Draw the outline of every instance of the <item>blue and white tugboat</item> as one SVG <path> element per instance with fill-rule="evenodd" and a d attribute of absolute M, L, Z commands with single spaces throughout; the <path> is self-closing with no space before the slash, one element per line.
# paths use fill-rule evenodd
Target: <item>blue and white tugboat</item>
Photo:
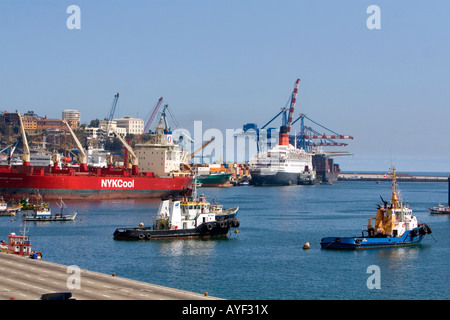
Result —
<path fill-rule="evenodd" d="M 384 204 L 383 206 L 378 205 L 377 213 L 375 218 L 369 218 L 367 229 L 362 232 L 362 236 L 348 237 L 326 237 L 321 240 L 321 245 L 322 249 L 364 249 L 381 248 L 396 247 L 416 245 L 420 243 L 425 235 L 432 232 L 430 227 L 426 224 L 419 224 L 416 217 L 412 213 L 412 209 L 403 203 L 399 193 L 396 189 L 397 185 L 395 171 L 393 168 L 392 173 L 392 195 L 390 204 L 382 199 Z"/>
<path fill-rule="evenodd" d="M 216 204 L 211 205 L 206 199 L 204 195 L 197 197 L 196 192 L 196 187 L 194 182 L 194 191 L 192 195 L 185 195 L 183 199 L 163 199 L 160 204 L 159 209 L 153 220 L 153 225 L 149 227 L 144 227 L 142 222 L 139 227 L 127 228 L 119 228 L 114 231 L 114 239 L 119 240 L 143 240 L 166 239 L 176 238 L 180 239 L 224 237 L 227 237 L 230 228 L 238 228 L 240 223 L 236 216 L 239 208 L 225 209 Z"/>

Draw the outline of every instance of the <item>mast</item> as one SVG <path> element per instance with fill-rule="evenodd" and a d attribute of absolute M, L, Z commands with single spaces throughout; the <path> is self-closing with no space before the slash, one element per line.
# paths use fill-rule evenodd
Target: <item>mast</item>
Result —
<path fill-rule="evenodd" d="M 392 208 L 395 209 L 399 208 L 400 207 L 399 202 L 398 192 L 396 190 L 396 186 L 397 184 L 396 179 L 395 168 L 393 168 L 392 183 L 392 195 L 391 200 Z"/>

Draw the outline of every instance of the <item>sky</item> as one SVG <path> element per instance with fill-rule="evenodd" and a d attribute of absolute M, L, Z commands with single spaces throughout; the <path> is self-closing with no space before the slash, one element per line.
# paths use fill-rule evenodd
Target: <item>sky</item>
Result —
<path fill-rule="evenodd" d="M 121 94 L 114 118 L 126 116 L 148 119 L 160 97 L 169 105 L 180 127 L 192 131 L 195 121 L 202 121 L 202 129 L 214 128 L 223 132 L 227 129 L 240 129 L 245 123 L 256 123 L 260 128 L 287 105 L 296 79 L 301 79 L 293 118 L 303 113 L 320 124 L 340 134 L 353 136 L 354 140 L 341 140 L 349 145 L 327 151 L 347 151 L 353 155 L 334 159 L 344 171 L 387 171 L 393 165 L 400 171 L 427 171 L 450 172 L 450 141 L 449 136 L 450 102 L 450 2 L 443 0 L 321 0 L 186 0 L 72 1 L 0 0 L 0 110 L 27 112 L 32 109 L 36 114 L 59 119 L 64 109 L 80 110 L 82 123 L 108 117 L 115 93 Z M 79 7 L 79 29 L 70 29 L 74 11 L 66 11 L 71 4 Z M 379 16 L 367 9 L 372 5 L 379 6 Z M 379 29 L 367 28 L 374 21 L 379 22 Z M 272 124 L 279 127 L 281 119 Z"/>

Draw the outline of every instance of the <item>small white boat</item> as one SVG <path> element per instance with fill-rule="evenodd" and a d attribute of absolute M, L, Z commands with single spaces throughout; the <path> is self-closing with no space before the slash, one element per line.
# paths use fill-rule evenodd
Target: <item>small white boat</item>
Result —
<path fill-rule="evenodd" d="M 39 207 L 32 211 L 27 213 L 24 217 L 24 221 L 73 221 L 77 215 L 77 212 L 75 211 L 69 214 L 64 214 L 64 209 L 67 208 L 61 197 L 60 197 L 60 202 L 56 204 L 61 208 L 60 213 L 56 214 L 52 214 L 50 207 Z"/>
<path fill-rule="evenodd" d="M 22 207 L 21 205 L 17 205 L 9 207 L 6 201 L 4 201 L 3 197 L 1 197 L 0 202 L 0 216 L 15 216 L 17 212 L 19 212 L 20 211 Z"/>
<path fill-rule="evenodd" d="M 448 202 L 447 206 L 442 205 L 444 204 L 439 203 L 438 206 L 433 207 L 427 209 L 429 210 L 431 214 L 450 214 L 450 176 L 448 179 Z"/>

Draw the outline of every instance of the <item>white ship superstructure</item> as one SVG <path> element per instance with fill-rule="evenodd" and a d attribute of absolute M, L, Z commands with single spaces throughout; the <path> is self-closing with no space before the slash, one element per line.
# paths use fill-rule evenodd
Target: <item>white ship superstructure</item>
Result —
<path fill-rule="evenodd" d="M 188 163 L 188 152 L 182 149 L 178 144 L 174 143 L 171 131 L 165 131 L 163 123 L 163 119 L 162 116 L 159 123 L 156 128 L 156 132 L 150 135 L 150 140 L 144 144 L 136 144 L 136 153 L 141 170 L 148 172 L 153 172 L 159 176 L 181 176 L 190 175 L 190 171 L 185 171 L 183 165 Z"/>
<path fill-rule="evenodd" d="M 282 137 L 288 133 L 282 133 L 284 127 L 282 127 L 280 134 L 280 143 L 268 151 L 258 153 L 254 159 L 250 160 L 249 165 L 250 172 L 253 184 L 258 185 L 279 185 L 302 184 L 312 184 L 316 183 L 316 175 L 312 165 L 312 155 L 303 149 L 299 149 L 288 143 L 287 138 Z"/>
<path fill-rule="evenodd" d="M 303 184 L 316 184 L 316 175 L 312 165 L 312 155 L 303 149 L 299 149 L 289 143 L 289 135 L 299 83 L 297 78 L 292 95 L 287 124 L 280 127 L 279 138 L 278 144 L 267 152 L 259 152 L 254 159 L 250 160 L 249 165 L 250 173 L 252 180 L 252 184 L 257 185 L 280 185 Z"/>

